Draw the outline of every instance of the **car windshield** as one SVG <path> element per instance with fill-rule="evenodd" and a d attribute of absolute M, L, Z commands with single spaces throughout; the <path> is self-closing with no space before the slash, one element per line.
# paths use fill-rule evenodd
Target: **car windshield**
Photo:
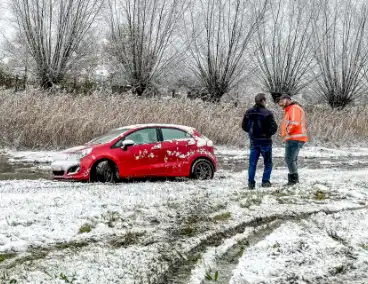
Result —
<path fill-rule="evenodd" d="M 110 142 L 116 138 L 117 138 L 130 129 L 126 128 L 122 128 L 120 129 L 115 129 L 102 136 L 95 138 L 92 140 L 87 143 L 89 144 L 104 144 Z"/>

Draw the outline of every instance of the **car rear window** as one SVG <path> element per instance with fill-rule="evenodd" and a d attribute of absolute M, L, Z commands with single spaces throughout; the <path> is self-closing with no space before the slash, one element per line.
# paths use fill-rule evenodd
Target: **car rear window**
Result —
<path fill-rule="evenodd" d="M 170 140 L 185 139 L 192 138 L 190 134 L 184 131 L 178 129 L 172 128 L 162 128 L 161 130 L 162 132 L 164 142 L 165 141 Z"/>

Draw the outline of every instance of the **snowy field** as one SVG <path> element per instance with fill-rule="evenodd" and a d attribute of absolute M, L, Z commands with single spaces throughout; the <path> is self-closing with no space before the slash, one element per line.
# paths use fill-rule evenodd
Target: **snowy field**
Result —
<path fill-rule="evenodd" d="M 35 179 L 0 180 L 0 283 L 210 283 L 214 282 L 238 284 L 249 283 L 368 283 L 368 149 L 334 149 L 307 147 L 301 151 L 301 184 L 293 187 L 285 187 L 287 172 L 282 160 L 283 149 L 274 149 L 275 167 L 272 178 L 274 187 L 267 189 L 246 190 L 247 151 L 220 147 L 217 151 L 220 163 L 220 169 L 211 181 L 184 181 L 99 184 L 56 182 L 45 178 Z M 2 150 L 0 155 L 7 158 L 9 164 L 29 164 L 40 171 L 49 172 L 49 163 L 58 156 L 58 152 L 21 152 Z M 261 179 L 261 169 L 256 179 Z"/>

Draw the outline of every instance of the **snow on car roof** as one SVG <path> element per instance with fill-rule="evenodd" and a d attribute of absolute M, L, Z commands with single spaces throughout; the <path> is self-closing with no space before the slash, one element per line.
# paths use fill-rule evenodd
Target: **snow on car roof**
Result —
<path fill-rule="evenodd" d="M 182 125 L 170 124 L 155 124 L 151 123 L 153 124 L 138 124 L 121 127 L 113 129 L 113 130 L 126 129 L 133 129 L 149 127 L 168 127 L 177 128 L 187 132 L 192 133 L 194 129 L 193 127 L 186 126 Z"/>

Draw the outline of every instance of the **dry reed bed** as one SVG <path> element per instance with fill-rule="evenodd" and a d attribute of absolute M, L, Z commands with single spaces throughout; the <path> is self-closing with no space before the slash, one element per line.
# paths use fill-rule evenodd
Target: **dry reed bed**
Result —
<path fill-rule="evenodd" d="M 178 99 L 161 100 L 150 98 L 143 99 L 130 96 L 105 95 L 99 94 L 88 96 L 75 96 L 63 94 L 46 94 L 39 91 L 17 94 L 0 91 L 0 143 L 4 146 L 11 146 L 17 148 L 48 149 L 62 148 L 84 143 L 96 136 L 103 134 L 115 127 L 139 123 L 172 123 L 193 126 L 205 135 L 214 140 L 216 144 L 242 146 L 248 142 L 240 126 L 244 112 L 250 105 L 242 105 L 235 107 L 232 103 L 210 104 L 197 101 Z M 315 107 L 306 107 L 312 144 L 332 144 L 344 145 L 356 142 L 365 142 L 368 137 L 368 107 L 363 107 L 342 111 L 332 111 L 327 108 Z M 271 106 L 277 119 L 281 119 L 282 113 L 281 109 L 275 106 Z M 275 144 L 281 144 L 280 137 L 275 137 Z"/>

